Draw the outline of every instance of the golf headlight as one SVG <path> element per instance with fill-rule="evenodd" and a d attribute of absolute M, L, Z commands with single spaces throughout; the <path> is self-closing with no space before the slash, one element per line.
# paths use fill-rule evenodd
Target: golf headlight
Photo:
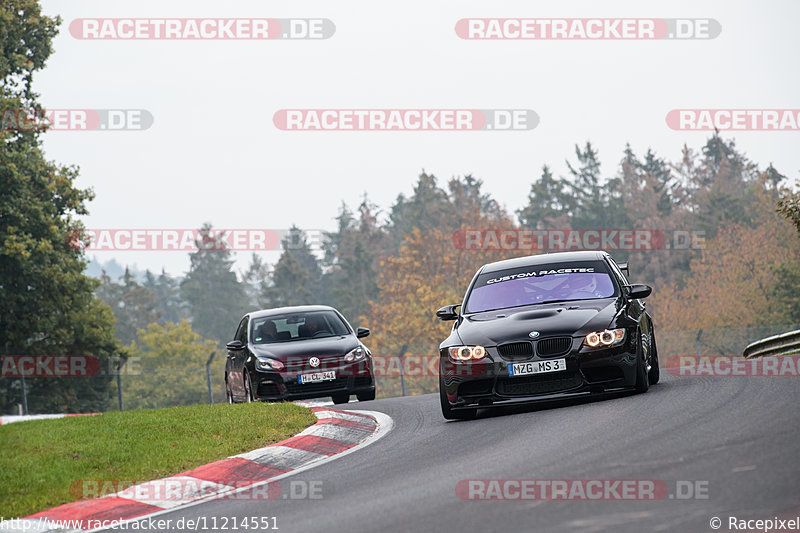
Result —
<path fill-rule="evenodd" d="M 360 360 L 364 358 L 366 354 L 366 352 L 363 346 L 358 346 L 345 355 L 345 361 L 350 362 L 357 360 Z"/>
<path fill-rule="evenodd" d="M 454 360 L 458 361 L 477 360 L 484 358 L 486 354 L 485 348 L 479 345 L 474 346 L 455 346 L 448 349 L 449 356 Z"/>
<path fill-rule="evenodd" d="M 593 348 L 596 347 L 604 347 L 621 344 L 625 338 L 625 329 L 615 329 L 613 330 L 604 330 L 596 332 L 592 332 L 587 335 L 586 336 L 583 343 L 588 346 Z"/>
<path fill-rule="evenodd" d="M 255 364 L 257 370 L 268 371 L 276 370 L 280 370 L 284 368 L 284 364 L 277 360 L 261 357 L 257 357 Z"/>

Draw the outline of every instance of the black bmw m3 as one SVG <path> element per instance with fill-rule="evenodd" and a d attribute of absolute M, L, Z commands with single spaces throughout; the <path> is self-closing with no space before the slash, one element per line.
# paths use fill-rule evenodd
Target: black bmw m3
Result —
<path fill-rule="evenodd" d="M 544 254 L 495 262 L 481 267 L 472 279 L 462 304 L 444 306 L 436 314 L 442 320 L 455 320 L 450 336 L 440 346 L 440 397 L 443 416 L 448 419 L 467 419 L 475 417 L 479 408 L 545 401 L 625 389 L 644 392 L 659 380 L 658 356 L 652 320 L 643 301 L 651 292 L 649 285 L 629 284 L 624 272 L 627 264 L 618 264 L 605 252 L 583 251 Z"/>

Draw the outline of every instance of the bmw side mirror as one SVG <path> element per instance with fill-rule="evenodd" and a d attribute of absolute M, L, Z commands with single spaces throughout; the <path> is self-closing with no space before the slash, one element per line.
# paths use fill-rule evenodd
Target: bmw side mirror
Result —
<path fill-rule="evenodd" d="M 226 344 L 227 349 L 232 350 L 239 350 L 244 348 L 244 344 L 239 340 L 233 340 L 235 341 L 231 341 Z"/>
<path fill-rule="evenodd" d="M 443 321 L 455 320 L 459 317 L 459 313 L 456 310 L 456 308 L 460 307 L 460 304 L 455 304 L 442 307 L 436 312 L 436 316 Z"/>
<path fill-rule="evenodd" d="M 358 327 L 356 333 L 356 337 L 359 338 L 367 337 L 370 333 L 370 329 L 361 327 Z"/>
<path fill-rule="evenodd" d="M 651 294 L 652 290 L 650 286 L 643 284 L 633 284 L 629 286 L 629 290 L 628 297 L 632 299 L 640 299 L 645 298 Z"/>

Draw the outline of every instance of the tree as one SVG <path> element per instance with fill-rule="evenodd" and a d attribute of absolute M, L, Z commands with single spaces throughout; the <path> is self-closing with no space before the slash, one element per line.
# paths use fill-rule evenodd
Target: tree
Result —
<path fill-rule="evenodd" d="M 154 323 L 139 331 L 136 341 L 129 346 L 128 350 L 131 356 L 127 364 L 128 368 L 123 370 L 123 393 L 125 409 L 156 408 L 203 403 L 207 402 L 207 389 L 205 365 L 210 353 L 215 350 L 216 341 L 212 340 L 205 340 L 193 330 L 186 319 L 177 324 L 169 323 L 162 325 Z M 218 378 L 223 374 L 217 372 Z"/>
<path fill-rule="evenodd" d="M 796 253 L 792 259 L 777 268 L 777 275 L 781 281 L 771 290 L 771 295 L 778 306 L 784 309 L 789 320 L 794 324 L 800 323 L 800 285 L 800 253 Z M 777 212 L 792 224 L 798 233 L 800 233 L 800 192 L 794 192 L 789 189 L 780 189 L 777 204 Z M 770 164 L 765 174 L 765 181 L 776 186 L 779 182 L 775 180 L 775 176 L 779 175 Z M 797 233 L 792 241 L 794 250 L 800 249 L 800 244 Z"/>
<path fill-rule="evenodd" d="M 440 207 L 441 213 L 446 213 L 435 227 L 413 227 L 405 237 L 402 246 L 395 252 L 391 250 L 381 258 L 377 272 L 378 297 L 370 301 L 368 311 L 359 321 L 373 329 L 369 342 L 373 353 L 384 356 L 398 353 L 405 344 L 407 353 L 437 355 L 439 343 L 446 337 L 450 325 L 436 319 L 435 312 L 439 307 L 461 301 L 469 281 L 479 266 L 485 263 L 527 253 L 504 250 L 467 250 L 454 245 L 453 235 L 458 230 L 474 228 L 511 228 L 513 223 L 505 212 L 487 195 L 482 192 L 480 180 L 465 177 L 451 179 Z M 437 377 L 409 378 L 406 382 L 409 389 L 419 393 L 436 391 Z M 396 393 L 399 389 L 399 383 L 378 379 L 379 392 L 384 395 Z"/>
<path fill-rule="evenodd" d="M 203 225 L 196 243 L 198 250 L 190 254 L 190 269 L 180 284 L 181 297 L 189 304 L 192 329 L 205 338 L 221 343 L 227 342 L 233 334 L 243 314 L 249 310 L 245 292 L 233 269 L 232 251 L 219 244 L 211 225 L 207 223 Z"/>
<path fill-rule="evenodd" d="M 377 283 L 380 257 L 387 244 L 387 235 L 378 224 L 375 205 L 371 203 L 365 195 L 358 209 L 358 219 L 354 218 L 352 213 L 346 205 L 342 205 L 337 219 L 338 227 L 336 232 L 326 233 L 323 248 L 325 253 L 324 264 L 327 270 L 323 276 L 322 290 L 323 300 L 341 311 L 348 320 L 356 327 L 359 319 L 368 309 L 370 301 L 378 297 L 378 287 Z"/>
<path fill-rule="evenodd" d="M 269 307 L 274 307 L 315 304 L 320 304 L 320 282 L 322 273 L 318 260 L 312 251 L 304 232 L 294 225 L 290 229 L 288 234 L 282 241 L 283 252 L 273 269 L 271 284 L 265 288 L 262 294 Z"/>
<path fill-rule="evenodd" d="M 753 203 L 753 225 L 731 224 L 720 227 L 717 233 L 691 262 L 691 269 L 682 286 L 673 285 L 656 291 L 651 299 L 652 311 L 662 331 L 694 332 L 704 328 L 704 353 L 739 354 L 748 340 L 755 340 L 761 336 L 748 337 L 744 329 L 755 327 L 782 327 L 793 320 L 791 304 L 796 312 L 796 291 L 800 285 L 795 281 L 790 295 L 783 292 L 787 285 L 787 279 L 781 272 L 800 261 L 800 248 L 791 226 L 774 212 L 776 190 L 766 187 L 766 174 L 761 174 L 755 183 Z M 677 348 L 681 344 L 678 337 L 672 337 L 671 350 L 682 349 L 682 353 L 694 353 L 692 342 Z M 716 330 L 723 333 L 710 338 L 708 332 Z"/>
<path fill-rule="evenodd" d="M 532 183 L 529 193 L 527 205 L 517 212 L 520 223 L 523 227 L 531 229 L 544 229 L 558 225 L 564 226 L 556 222 L 559 218 L 563 220 L 564 216 L 568 216 L 571 203 L 571 196 L 564 192 L 568 185 L 560 178 L 555 178 L 547 165 L 544 165 L 539 180 Z"/>
<path fill-rule="evenodd" d="M 443 221 L 454 214 L 450 210 L 446 191 L 438 187 L 436 177 L 423 171 L 420 175 L 412 195 L 408 198 L 400 193 L 390 211 L 387 231 L 391 236 L 393 245 L 397 250 L 404 242 L 405 236 L 411 234 L 412 228 L 418 228 L 424 232 L 432 228 L 438 227 Z"/>
<path fill-rule="evenodd" d="M 718 228 L 732 224 L 753 225 L 754 221 L 752 215 L 755 211 L 752 207 L 754 196 L 753 184 L 756 180 L 758 173 L 756 166 L 737 150 L 733 140 L 725 141 L 716 132 L 706 143 L 702 150 L 702 156 L 696 168 L 696 172 L 691 176 L 689 186 L 690 196 L 694 202 L 695 224 L 711 237 L 715 236 Z"/>
<path fill-rule="evenodd" d="M 572 219 L 573 227 L 598 229 L 615 227 L 614 221 L 617 213 L 621 212 L 619 202 L 615 202 L 618 185 L 617 180 L 611 180 L 607 183 L 603 183 L 597 152 L 588 141 L 582 151 L 579 146 L 575 145 L 575 153 L 578 160 L 579 166 L 575 167 L 567 160 L 567 165 L 573 180 L 568 182 L 572 202 Z"/>
<path fill-rule="evenodd" d="M 116 320 L 116 338 L 124 345 L 130 344 L 135 339 L 137 330 L 141 329 L 154 322 L 158 321 L 159 317 L 156 295 L 149 289 L 139 284 L 126 268 L 121 284 L 114 282 L 104 273 L 97 294 L 99 298 L 111 307 Z"/>
<path fill-rule="evenodd" d="M 157 314 L 157 322 L 162 325 L 168 322 L 177 323 L 189 316 L 186 302 L 181 298 L 180 291 L 180 280 L 169 275 L 162 269 L 161 274 L 157 277 L 148 270 L 145 273 L 145 278 L 143 286 L 150 291 L 153 296 L 155 303 L 154 309 Z"/>
<path fill-rule="evenodd" d="M 247 299 L 251 307 L 260 309 L 268 307 L 269 303 L 263 296 L 268 293 L 271 283 L 271 273 L 267 264 L 254 252 L 247 270 L 242 274 L 242 278 Z"/>
<path fill-rule="evenodd" d="M 783 190 L 777 204 L 777 211 L 794 225 L 798 232 L 800 233 L 800 192 L 793 192 L 790 190 Z"/>
<path fill-rule="evenodd" d="M 41 131 L 0 127 L 0 349 L 11 355 L 90 355 L 98 358 L 103 369 L 109 356 L 118 353 L 120 348 L 113 335 L 114 319 L 111 310 L 93 295 L 98 281 L 84 275 L 86 242 L 80 237 L 83 227 L 76 217 L 87 214 L 86 203 L 93 199 L 93 191 L 75 188 L 78 168 L 61 166 L 45 160 L 41 147 Z M 17 117 L 26 110 L 42 113 L 32 86 L 33 73 L 42 68 L 50 54 L 60 19 L 43 16 L 38 3 L 32 0 L 4 0 L 0 16 L 0 109 L 4 126 L 8 126 L 7 117 Z M 30 412 L 72 412 L 105 410 L 108 398 L 109 375 L 100 375 L 91 379 L 69 378 L 54 384 L 54 378 L 31 379 L 27 383 Z M 9 412 L 21 399 L 18 380 L 3 377 L 0 381 L 0 412 Z"/>

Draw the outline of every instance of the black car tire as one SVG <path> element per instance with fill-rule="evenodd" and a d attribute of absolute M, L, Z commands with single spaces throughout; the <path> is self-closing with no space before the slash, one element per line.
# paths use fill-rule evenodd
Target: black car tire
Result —
<path fill-rule="evenodd" d="M 247 403 L 251 403 L 253 400 L 252 390 L 251 383 L 249 376 L 246 372 L 243 377 L 245 394 Z"/>
<path fill-rule="evenodd" d="M 356 396 L 359 402 L 369 401 L 374 400 L 376 396 L 376 392 L 374 388 L 370 391 L 356 394 Z"/>
<path fill-rule="evenodd" d="M 469 409 L 454 410 L 451 408 L 445 392 L 444 380 L 440 378 L 439 383 L 440 400 L 442 413 L 444 418 L 450 420 L 471 420 L 477 417 L 477 408 Z"/>
<path fill-rule="evenodd" d="M 651 329 L 650 341 L 651 345 L 650 354 L 650 361 L 651 369 L 648 375 L 648 380 L 650 385 L 654 385 L 658 383 L 660 378 L 660 371 L 657 348 L 654 330 Z"/>
<path fill-rule="evenodd" d="M 636 361 L 637 359 L 636 368 L 636 378 L 635 389 L 637 393 L 644 393 L 648 391 L 649 385 L 648 375 L 644 358 L 644 354 L 641 337 L 641 333 L 637 329 Z"/>
<path fill-rule="evenodd" d="M 341 392 L 339 393 L 335 393 L 331 395 L 332 400 L 334 404 L 341 404 L 348 403 L 350 396 L 349 392 Z"/>

